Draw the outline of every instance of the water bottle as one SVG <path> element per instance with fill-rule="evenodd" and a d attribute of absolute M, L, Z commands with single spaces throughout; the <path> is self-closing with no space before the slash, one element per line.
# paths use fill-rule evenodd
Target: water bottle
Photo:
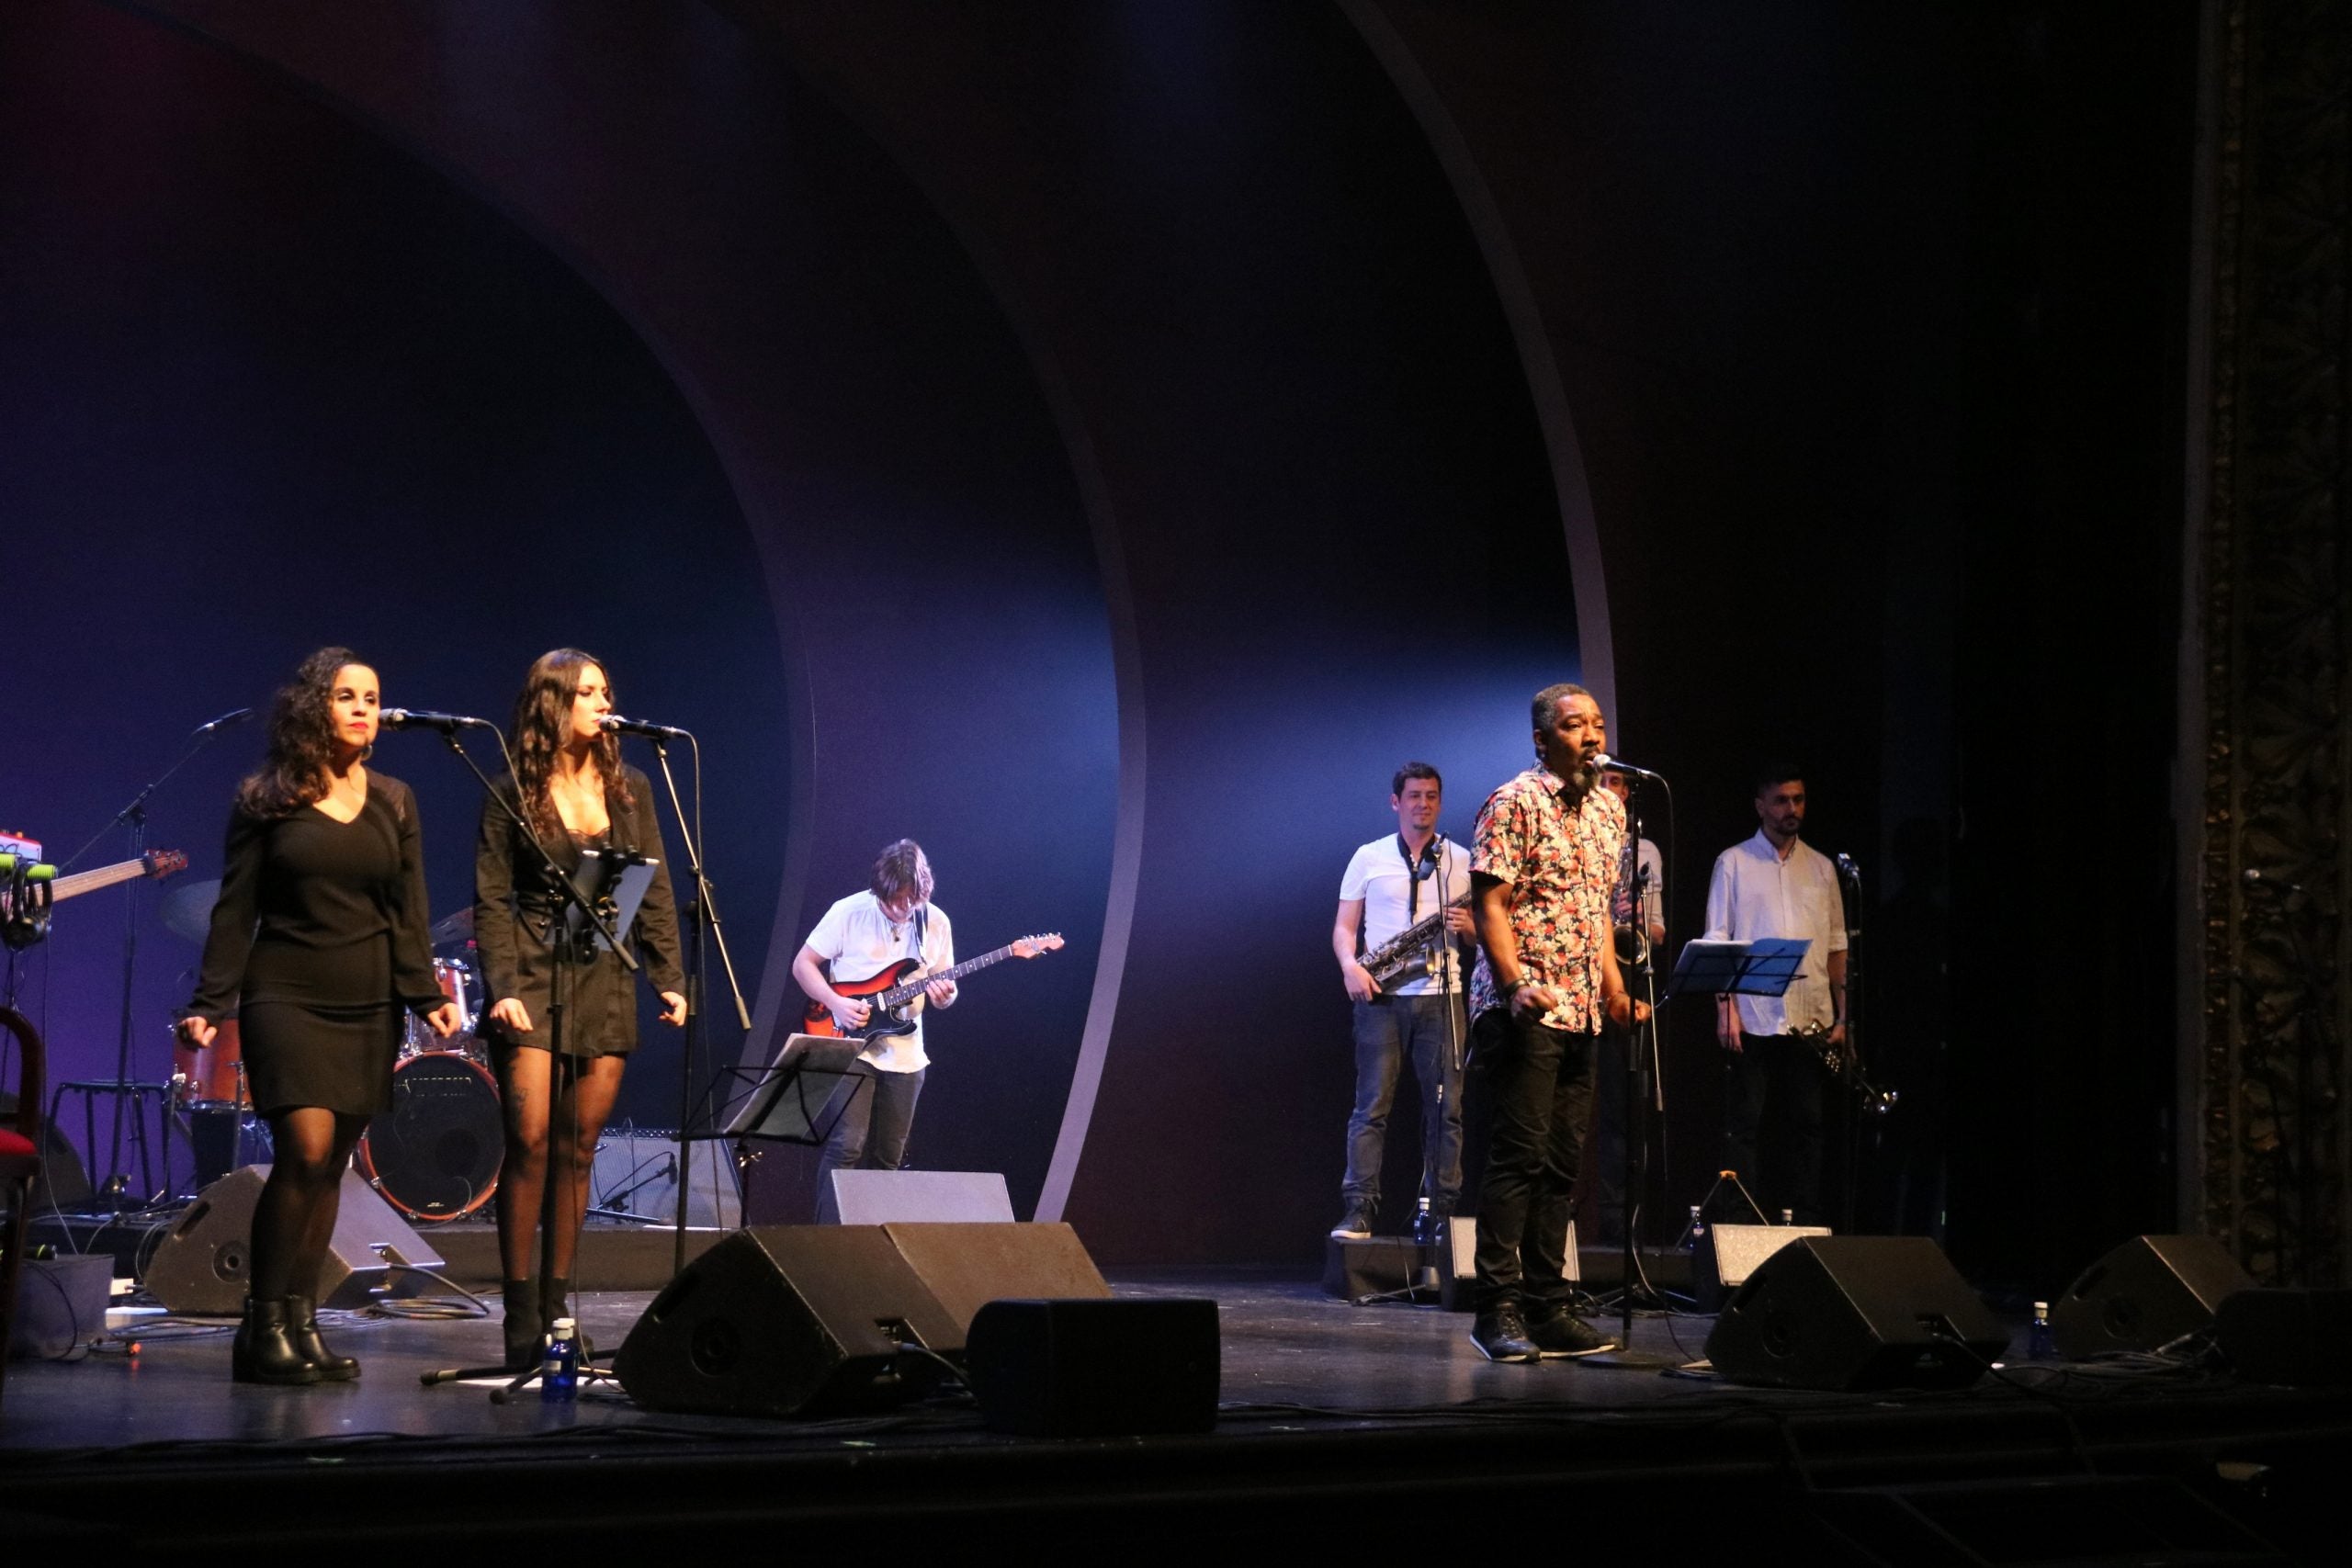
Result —
<path fill-rule="evenodd" d="M 1784 1207 L 1780 1212 L 1780 1224 L 1784 1227 L 1793 1225 L 1793 1209 Z"/>
<path fill-rule="evenodd" d="M 1434 1245 L 1437 1239 L 1436 1228 L 1430 1200 L 1426 1195 L 1417 1199 L 1417 1208 L 1412 1225 L 1411 1236 L 1417 1245 L 1425 1247 Z"/>
<path fill-rule="evenodd" d="M 1685 1251 L 1695 1254 L 1699 1250 L 1706 1234 L 1706 1227 L 1700 1204 L 1692 1204 L 1690 1209 L 1690 1217 L 1685 1241 Z"/>
<path fill-rule="evenodd" d="M 2037 1301 L 2032 1303 L 2033 1317 L 2029 1330 L 2028 1346 L 2028 1359 L 2031 1360 L 2050 1360 L 2057 1359 L 2047 1302 Z"/>
<path fill-rule="evenodd" d="M 544 1355 L 541 1371 L 541 1396 L 544 1403 L 571 1403 L 576 1399 L 578 1382 L 578 1351 L 575 1319 L 568 1317 L 556 1319 Z"/>

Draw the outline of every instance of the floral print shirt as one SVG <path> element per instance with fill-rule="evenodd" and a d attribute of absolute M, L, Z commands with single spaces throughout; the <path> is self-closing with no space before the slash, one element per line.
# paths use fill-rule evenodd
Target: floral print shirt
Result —
<path fill-rule="evenodd" d="M 1513 777 L 1487 798 L 1476 821 L 1472 870 L 1509 885 L 1510 920 L 1518 947 L 1520 977 L 1555 989 L 1562 1000 L 1542 1021 L 1570 1032 L 1595 1032 L 1605 1021 L 1601 995 L 1603 950 L 1612 939 L 1611 901 L 1627 832 L 1624 805 L 1611 791 L 1594 786 L 1573 809 L 1564 800 L 1565 782 L 1540 765 Z M 1508 1005 L 1482 948 L 1473 976 L 1472 1014 Z"/>

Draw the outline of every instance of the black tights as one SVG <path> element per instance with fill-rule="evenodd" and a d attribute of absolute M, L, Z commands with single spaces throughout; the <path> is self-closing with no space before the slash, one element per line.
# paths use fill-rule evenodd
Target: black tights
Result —
<path fill-rule="evenodd" d="M 616 1097 L 626 1062 L 624 1056 L 565 1057 L 560 1066 L 547 1050 L 503 1045 L 495 1049 L 505 1125 L 505 1152 L 495 1200 L 503 1268 L 508 1280 L 539 1275 L 538 1227 L 550 1221 L 553 1275 L 571 1279 L 576 1241 L 587 1203 L 595 1149 Z M 550 1182 L 551 1167 L 560 1179 Z"/>
<path fill-rule="evenodd" d="M 256 1300 L 278 1300 L 292 1294 L 315 1296 L 320 1274 L 332 1241 L 339 1206 L 342 1176 L 368 1120 L 366 1116 L 344 1115 L 319 1107 L 293 1107 L 270 1114 L 274 1159 L 253 1219 L 250 1292 Z"/>

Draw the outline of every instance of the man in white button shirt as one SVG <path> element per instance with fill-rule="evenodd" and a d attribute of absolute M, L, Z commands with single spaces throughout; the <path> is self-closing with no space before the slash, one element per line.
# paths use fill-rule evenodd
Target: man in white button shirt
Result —
<path fill-rule="evenodd" d="M 1415 761 L 1400 768 L 1392 781 L 1392 807 L 1398 817 L 1398 832 L 1358 848 L 1343 874 L 1332 942 L 1352 1007 L 1357 1091 L 1349 1127 L 1342 1217 L 1330 1235 L 1350 1239 L 1369 1236 L 1377 1216 L 1385 1129 L 1402 1065 L 1409 1058 L 1421 1089 L 1424 1165 L 1432 1215 L 1441 1219 L 1453 1212 L 1461 1181 L 1463 1056 L 1468 1031 L 1461 1002 L 1462 978 L 1452 939 L 1472 929 L 1465 901 L 1471 886 L 1468 852 L 1435 834 L 1443 787 L 1436 768 Z M 1416 960 L 1384 987 L 1357 960 L 1442 908 L 1444 939 L 1430 956 Z"/>
<path fill-rule="evenodd" d="M 1718 996 L 1717 1037 L 1726 1055 L 1724 1165 L 1736 1171 L 1773 1218 L 1785 1207 L 1800 1224 L 1820 1224 L 1824 1092 L 1830 1080 L 1821 1049 L 1844 1045 L 1847 942 L 1841 892 L 1833 863 L 1800 840 L 1807 802 L 1801 771 L 1780 765 L 1758 775 L 1755 803 L 1761 826 L 1756 836 L 1717 856 L 1708 891 L 1706 936 L 1712 940 L 1806 939 L 1811 943 L 1795 978 L 1783 997 Z"/>

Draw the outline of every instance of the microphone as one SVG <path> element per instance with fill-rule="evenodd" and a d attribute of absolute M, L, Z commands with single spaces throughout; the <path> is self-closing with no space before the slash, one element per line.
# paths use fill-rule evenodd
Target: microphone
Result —
<path fill-rule="evenodd" d="M 2250 887 L 2281 891 L 2292 895 L 2301 895 L 2305 891 L 2299 884 L 2278 877 L 2266 874 L 2257 868 L 2248 867 L 2242 872 L 2242 880 Z"/>
<path fill-rule="evenodd" d="M 252 707 L 241 707 L 220 716 L 199 726 L 192 732 L 191 739 L 208 736 L 219 730 L 240 723 L 252 716 L 254 711 Z"/>
<path fill-rule="evenodd" d="M 432 728 L 450 734 L 462 728 L 494 728 L 486 719 L 435 711 L 390 707 L 380 710 L 379 722 L 382 728 L 389 729 L 413 728 Z"/>
<path fill-rule="evenodd" d="M 1664 776 L 1651 770 L 1635 765 L 1605 752 L 1594 754 L 1591 764 L 1596 773 L 1611 770 L 1638 776 L 1663 781 Z"/>
<path fill-rule="evenodd" d="M 663 726 L 609 714 L 599 721 L 601 728 L 610 734 L 633 734 L 659 739 L 690 739 L 690 732 L 682 728 Z"/>

